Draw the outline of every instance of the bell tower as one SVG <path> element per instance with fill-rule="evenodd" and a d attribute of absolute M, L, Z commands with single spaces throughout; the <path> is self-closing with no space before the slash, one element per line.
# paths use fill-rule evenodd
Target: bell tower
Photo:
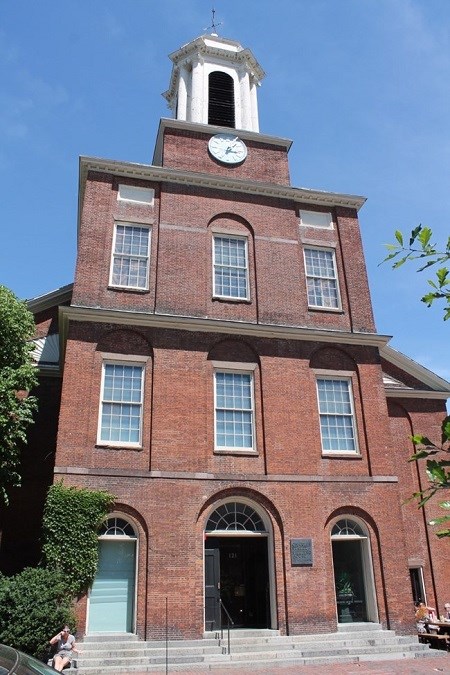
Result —
<path fill-rule="evenodd" d="M 245 48 L 237 41 L 220 37 L 215 32 L 198 37 L 169 55 L 173 65 L 168 90 L 163 94 L 172 112 L 172 118 L 161 118 L 153 158 L 153 165 L 175 170 L 225 176 L 230 178 L 288 185 L 290 183 L 287 153 L 291 144 L 291 140 L 259 133 L 258 99 L 257 90 L 265 74 L 250 49 Z"/>
<path fill-rule="evenodd" d="M 169 55 L 173 65 L 169 89 L 164 94 L 176 120 L 211 125 L 255 132 L 259 132 L 257 89 L 265 74 L 249 49 L 244 49 L 239 42 L 222 38 L 215 34 L 201 36 Z"/>

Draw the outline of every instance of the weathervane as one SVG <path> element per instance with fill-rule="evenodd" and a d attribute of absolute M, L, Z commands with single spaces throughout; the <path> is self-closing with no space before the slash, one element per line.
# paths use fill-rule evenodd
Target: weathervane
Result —
<path fill-rule="evenodd" d="M 222 25 L 221 21 L 220 23 L 215 23 L 215 9 L 216 8 L 212 7 L 212 22 L 211 26 L 205 28 L 204 30 L 211 30 L 211 34 L 217 36 L 218 36 L 217 30 L 218 26 Z"/>

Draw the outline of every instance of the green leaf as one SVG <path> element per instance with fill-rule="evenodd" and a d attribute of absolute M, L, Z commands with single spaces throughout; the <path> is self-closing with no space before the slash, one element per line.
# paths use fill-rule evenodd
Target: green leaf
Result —
<path fill-rule="evenodd" d="M 395 233 L 395 237 L 401 246 L 405 245 L 404 244 L 402 232 L 398 230 L 396 230 Z"/>
<path fill-rule="evenodd" d="M 399 268 L 401 266 L 408 260 L 409 256 L 405 256 L 399 260 L 397 262 L 396 261 L 392 267 L 395 269 Z"/>
<path fill-rule="evenodd" d="M 443 516 L 441 517 L 435 518 L 429 521 L 429 525 L 433 525 L 431 526 L 437 525 L 441 525 L 445 523 L 450 521 L 450 517 L 448 516 Z"/>
<path fill-rule="evenodd" d="M 421 450 L 411 456 L 408 460 L 408 462 L 411 462 L 419 460 L 429 456 L 430 453 L 431 455 L 433 451 Z"/>
<path fill-rule="evenodd" d="M 448 279 L 449 271 L 447 268 L 441 268 L 437 270 L 436 275 L 438 279 L 440 288 L 441 288 L 449 283 Z"/>
<path fill-rule="evenodd" d="M 422 435 L 417 434 L 419 435 L 412 435 L 411 439 L 414 445 L 421 445 L 436 448 L 435 444 L 427 437 Z"/>
<path fill-rule="evenodd" d="M 409 246 L 411 247 L 414 243 L 419 235 L 422 229 L 422 227 L 423 226 L 419 225 L 411 231 L 411 234 L 409 242 Z"/>
<path fill-rule="evenodd" d="M 436 532 L 437 537 L 439 538 L 450 537 L 450 529 L 446 529 Z"/>
<path fill-rule="evenodd" d="M 439 506 L 443 509 L 445 509 L 450 510 L 450 500 L 446 500 L 441 502 L 440 501 Z"/>
<path fill-rule="evenodd" d="M 440 484 L 445 484 L 448 480 L 448 476 L 442 465 L 442 463 L 434 460 L 428 460 L 427 462 L 426 471 L 429 478 L 432 482 Z"/>
<path fill-rule="evenodd" d="M 446 441 L 450 441 L 450 415 L 444 418 L 441 429 L 442 431 L 442 443 L 443 445 Z"/>
<path fill-rule="evenodd" d="M 423 247 L 427 246 L 431 238 L 432 234 L 432 230 L 428 227 L 423 227 L 420 231 L 417 236 L 418 239 Z"/>

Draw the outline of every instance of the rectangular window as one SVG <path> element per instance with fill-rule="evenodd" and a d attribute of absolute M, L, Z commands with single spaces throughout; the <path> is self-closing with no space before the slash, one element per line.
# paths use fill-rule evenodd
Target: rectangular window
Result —
<path fill-rule="evenodd" d="M 322 446 L 322 452 L 358 452 L 355 430 L 351 383 L 349 379 L 317 378 L 317 386 Z"/>
<path fill-rule="evenodd" d="M 116 223 L 115 228 L 110 284 L 111 286 L 148 290 L 149 255 L 150 241 L 150 229 L 146 226 L 124 223 Z"/>
<path fill-rule="evenodd" d="M 300 224 L 303 226 L 325 229 L 333 229 L 333 223 L 331 213 L 327 212 L 326 213 L 320 212 L 300 210 Z"/>
<path fill-rule="evenodd" d="M 304 250 L 308 301 L 309 307 L 333 308 L 340 308 L 340 302 L 336 272 L 334 251 L 329 249 L 307 248 Z"/>
<path fill-rule="evenodd" d="M 235 450 L 250 451 L 254 450 L 253 409 L 253 377 L 252 373 L 234 372 L 224 372 L 216 371 L 215 376 L 215 446 L 217 450 Z"/>
<path fill-rule="evenodd" d="M 213 250 L 214 264 L 214 288 L 213 292 L 214 296 L 219 297 L 238 299 L 248 299 L 248 270 L 247 239 L 243 237 L 221 236 L 214 236 L 213 242 L 214 246 Z"/>
<path fill-rule="evenodd" d="M 117 199 L 121 201 L 152 206 L 154 201 L 154 190 L 150 188 L 143 188 L 143 187 L 120 184 L 119 186 Z"/>
<path fill-rule="evenodd" d="M 425 592 L 424 588 L 423 575 L 423 571 L 422 567 L 414 567 L 409 569 L 412 592 L 412 595 L 414 603 L 421 602 L 426 603 Z"/>
<path fill-rule="evenodd" d="M 103 368 L 103 375 L 99 432 L 99 443 L 141 446 L 144 366 L 139 365 L 104 363 Z"/>

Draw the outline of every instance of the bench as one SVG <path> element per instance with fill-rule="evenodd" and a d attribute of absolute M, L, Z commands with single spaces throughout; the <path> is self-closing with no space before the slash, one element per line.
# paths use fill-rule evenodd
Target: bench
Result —
<path fill-rule="evenodd" d="M 445 649 L 449 650 L 450 646 L 450 635 L 446 635 L 433 633 L 418 633 L 419 642 L 424 643 L 430 643 L 431 648 L 438 649 Z"/>

